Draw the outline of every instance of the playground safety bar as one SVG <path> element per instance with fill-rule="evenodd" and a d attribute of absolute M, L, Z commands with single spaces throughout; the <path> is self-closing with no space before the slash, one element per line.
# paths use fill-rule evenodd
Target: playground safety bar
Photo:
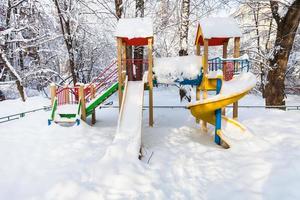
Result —
<path fill-rule="evenodd" d="M 46 111 L 51 110 L 51 106 L 45 106 L 42 108 L 40 108 L 27 111 L 15 114 L 2 117 L 0 117 L 0 123 L 2 123 L 18 119 L 25 117 L 26 114 L 39 111 L 43 110 Z"/>

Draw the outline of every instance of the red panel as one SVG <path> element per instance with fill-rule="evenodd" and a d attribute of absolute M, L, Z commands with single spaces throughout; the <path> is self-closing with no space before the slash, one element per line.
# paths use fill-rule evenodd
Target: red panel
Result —
<path fill-rule="evenodd" d="M 133 46 L 141 46 L 148 45 L 148 38 L 136 38 L 130 39 L 126 38 L 122 38 L 123 42 L 124 42 L 128 45 Z"/>
<path fill-rule="evenodd" d="M 222 45 L 230 39 L 228 38 L 212 38 L 208 40 L 208 45 L 211 46 L 217 46 Z M 203 47 L 204 43 L 202 38 L 201 37 L 199 40 L 200 45 L 202 45 Z"/>

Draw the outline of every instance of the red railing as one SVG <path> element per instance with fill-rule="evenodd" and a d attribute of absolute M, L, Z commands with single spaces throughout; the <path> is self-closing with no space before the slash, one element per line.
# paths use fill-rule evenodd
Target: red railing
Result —
<path fill-rule="evenodd" d="M 96 96 L 102 93 L 109 88 L 112 84 L 116 82 L 118 78 L 118 70 L 116 66 L 117 61 L 114 62 L 102 70 L 97 77 L 93 79 L 91 83 L 90 83 L 84 87 L 84 94 L 86 102 L 91 101 L 92 97 L 92 93 L 91 91 L 94 86 L 94 92 Z M 121 61 L 124 65 L 126 62 L 126 68 L 128 76 L 132 76 L 132 80 L 138 80 L 138 78 L 142 78 L 137 73 L 141 74 L 148 69 L 148 60 L 144 59 L 127 59 Z M 58 101 L 58 105 L 69 104 L 77 104 L 79 97 L 79 86 L 72 87 L 66 86 L 57 90 L 56 94 Z"/>
<path fill-rule="evenodd" d="M 75 88 L 71 88 L 67 86 L 62 88 L 61 88 L 57 90 L 56 95 L 58 103 L 58 105 L 71 104 L 77 104 L 78 102 L 78 93 L 76 93 L 76 89 Z"/>
<path fill-rule="evenodd" d="M 115 60 L 112 64 L 102 70 L 99 75 L 95 78 L 93 80 L 91 83 L 84 87 L 84 95 L 87 102 L 91 100 L 91 89 L 94 85 L 95 92 L 95 96 L 96 95 L 100 94 L 108 88 L 116 81 L 117 81 L 117 73 L 118 73 L 116 65 L 116 61 Z M 78 103 L 79 95 L 79 86 L 72 87 L 66 86 L 61 88 L 57 89 L 56 96 L 58 101 L 58 105 L 71 104 L 76 104 Z"/>

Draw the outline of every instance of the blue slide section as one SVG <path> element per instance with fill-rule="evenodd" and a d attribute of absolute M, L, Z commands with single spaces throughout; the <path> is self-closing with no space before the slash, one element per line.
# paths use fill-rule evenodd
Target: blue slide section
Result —
<path fill-rule="evenodd" d="M 201 74 L 202 75 L 198 75 L 196 79 L 185 79 L 182 81 L 176 80 L 175 82 L 179 83 L 181 85 L 189 85 L 196 86 L 200 85 L 202 81 L 203 75 Z"/>

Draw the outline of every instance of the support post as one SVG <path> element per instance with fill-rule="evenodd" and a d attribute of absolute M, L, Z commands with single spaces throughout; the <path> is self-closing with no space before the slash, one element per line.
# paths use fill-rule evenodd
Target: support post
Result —
<path fill-rule="evenodd" d="M 226 41 L 223 45 L 223 58 L 227 58 L 228 56 L 228 41 Z M 223 77 L 227 76 L 226 75 L 226 65 L 227 64 L 223 63 Z M 226 116 L 224 115 L 226 115 L 226 109 L 225 106 L 222 110 L 222 115 Z"/>
<path fill-rule="evenodd" d="M 215 125 L 215 143 L 219 145 L 221 144 L 221 139 L 218 133 L 221 131 L 221 124 L 222 118 L 221 113 L 221 109 L 219 109 L 215 111 L 215 116 L 216 120 Z M 218 78 L 217 81 L 216 95 L 217 94 L 219 94 L 222 86 L 222 79 Z"/>
<path fill-rule="evenodd" d="M 122 44 L 122 74 L 124 71 L 127 72 L 127 66 L 126 53 L 126 47 L 127 49 L 126 44 L 124 41 Z M 125 77 L 123 74 L 122 80 L 125 80 L 126 76 L 127 73 L 125 73 Z"/>
<path fill-rule="evenodd" d="M 118 89 L 119 105 L 119 112 L 121 108 L 123 94 L 122 93 L 123 80 L 122 79 L 122 40 L 121 38 L 117 38 L 117 58 L 118 74 Z"/>
<path fill-rule="evenodd" d="M 206 99 L 208 95 L 206 90 L 208 81 L 207 79 L 208 69 L 208 41 L 206 38 L 204 41 L 204 55 L 203 60 L 204 58 L 203 63 L 203 83 L 204 87 L 203 94 L 203 99 Z M 204 122 L 203 120 L 202 127 L 205 132 L 207 131 L 207 122 Z"/>
<path fill-rule="evenodd" d="M 90 89 L 91 89 L 90 93 L 91 91 L 91 99 L 95 99 L 95 91 L 96 93 L 95 89 L 95 85 L 93 84 L 92 84 Z M 95 109 L 93 109 L 92 114 L 91 124 L 94 125 L 96 122 L 96 114 Z"/>
<path fill-rule="evenodd" d="M 238 37 L 236 38 L 234 38 L 234 58 L 236 58 L 240 57 L 240 38 Z M 233 104 L 233 118 L 236 119 L 238 118 L 238 101 L 234 103 Z"/>
<path fill-rule="evenodd" d="M 197 44 L 196 47 L 196 54 L 197 56 L 201 56 L 201 49 L 200 44 Z"/>
<path fill-rule="evenodd" d="M 56 96 L 56 87 L 55 83 L 51 83 L 50 88 L 51 102 L 51 106 L 53 106 L 54 100 Z"/>
<path fill-rule="evenodd" d="M 153 119 L 153 74 L 152 70 L 153 66 L 153 54 L 152 56 L 153 49 L 152 44 L 153 46 L 153 38 L 149 38 L 148 41 L 148 74 L 149 92 L 149 126 L 153 127 L 154 120 Z"/>
<path fill-rule="evenodd" d="M 79 89 L 79 97 L 81 104 L 81 119 L 84 121 L 86 121 L 86 108 L 85 99 L 84 88 L 84 84 L 80 84 Z"/>
<path fill-rule="evenodd" d="M 200 85 L 196 87 L 196 101 L 200 100 L 201 96 L 201 94 Z M 196 55 L 199 56 L 201 55 L 201 48 L 199 43 L 197 44 L 196 45 Z M 196 123 L 200 123 L 200 119 L 196 119 Z"/>

